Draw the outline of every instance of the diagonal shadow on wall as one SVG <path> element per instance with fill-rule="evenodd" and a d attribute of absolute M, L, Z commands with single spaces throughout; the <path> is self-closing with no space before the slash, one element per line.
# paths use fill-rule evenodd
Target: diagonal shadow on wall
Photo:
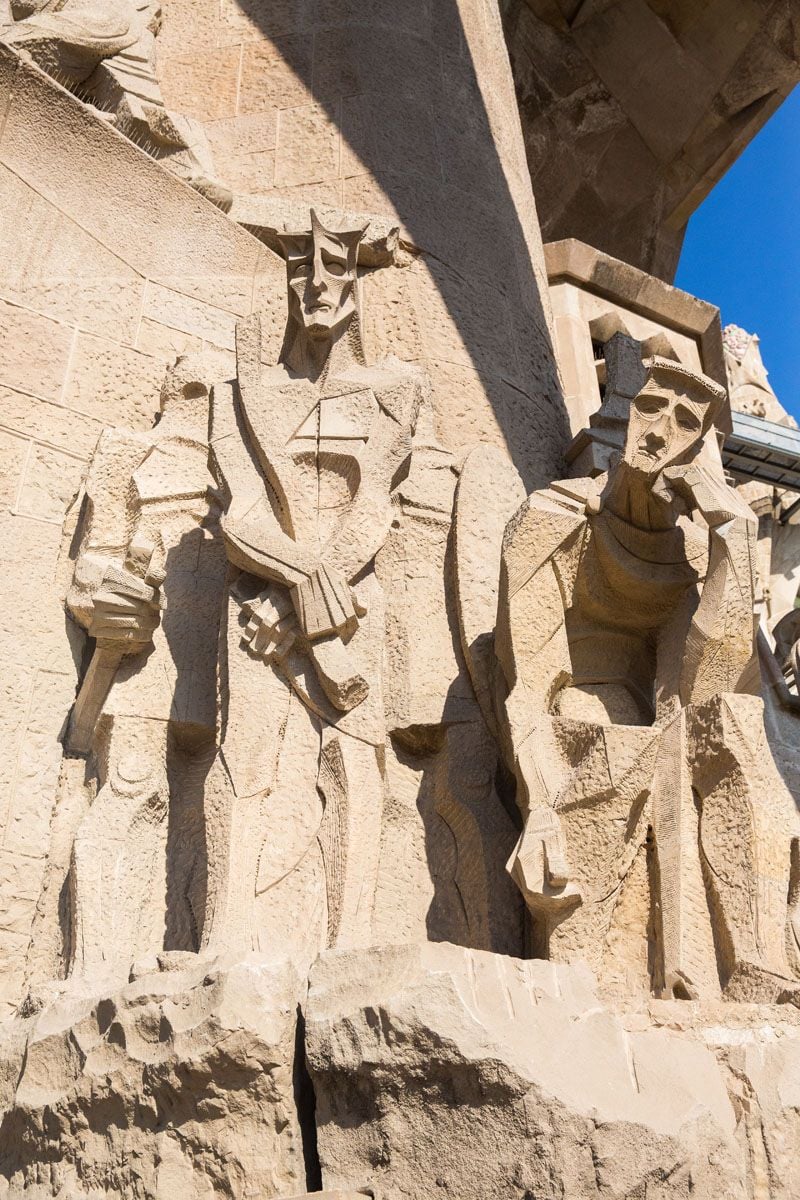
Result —
<path fill-rule="evenodd" d="M 420 345 L 398 347 L 405 357 L 423 357 L 432 374 L 439 407 L 449 425 L 447 441 L 455 450 L 500 433 L 529 491 L 560 473 L 560 457 L 569 435 L 541 293 L 544 282 L 538 227 L 497 1 L 493 0 L 239 0 L 236 6 L 268 41 L 244 42 L 239 114 L 279 107 L 275 184 L 302 200 L 319 194 L 320 168 L 313 131 L 325 114 L 342 134 L 336 181 L 344 210 L 395 214 L 405 236 L 424 256 L 425 272 L 415 298 Z"/>

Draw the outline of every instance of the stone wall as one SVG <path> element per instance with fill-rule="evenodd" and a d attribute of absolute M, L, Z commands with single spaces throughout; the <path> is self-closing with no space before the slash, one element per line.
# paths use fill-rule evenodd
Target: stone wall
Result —
<path fill-rule="evenodd" d="M 111 423 L 146 429 L 152 424 L 165 367 L 178 353 L 204 347 L 218 357 L 221 372 L 226 372 L 236 316 L 247 313 L 264 290 L 280 295 L 284 268 L 276 257 L 39 73 L 5 51 L 0 58 L 0 203 L 5 214 L 0 239 L 0 448 L 2 455 L 2 622 L 0 626 L 2 777 L 0 801 L 0 1000 L 5 1005 L 18 1001 L 33 916 L 42 882 L 62 754 L 58 738 L 73 698 L 83 642 L 64 614 L 63 599 L 69 572 L 69 527 L 61 529 L 101 429 Z"/>
<path fill-rule="evenodd" d="M 0 138 L 0 200 L 19 218 L 2 228 L 0 384 L 5 402 L 0 428 L 6 464 L 3 615 L 5 776 L 0 906 L 2 910 L 3 1002 L 13 1004 L 22 993 L 25 957 L 49 848 L 62 759 L 59 741 L 85 650 L 85 640 L 64 614 L 63 600 L 71 568 L 69 550 L 78 507 L 70 508 L 98 433 L 106 425 L 150 426 L 165 367 L 178 353 L 205 349 L 225 378 L 231 370 L 235 319 L 257 309 L 264 319 L 266 361 L 277 358 L 285 319 L 284 267 L 279 258 L 46 76 L 5 50 L 0 59 L 0 101 L 6 118 Z M 344 10 L 330 14 L 339 31 L 295 33 L 287 44 L 277 27 L 262 31 L 237 12 L 238 61 L 261 73 L 251 85 L 237 75 L 237 96 L 270 97 L 295 162 L 332 163 L 311 135 L 326 104 L 336 116 L 326 127 L 336 143 L 332 190 L 304 180 L 280 195 L 286 224 L 296 219 L 297 205 L 337 200 L 397 221 L 404 237 L 393 267 L 364 271 L 367 352 L 376 359 L 390 353 L 422 365 L 433 381 L 432 435 L 457 458 L 480 440 L 508 449 L 528 488 L 556 474 L 568 434 L 550 340 L 542 249 L 497 13 L 467 0 L 425 12 L 410 50 L 402 14 L 392 14 L 392 37 L 378 19 L 369 27 L 346 23 Z M 161 51 L 167 92 L 176 47 L 185 65 L 203 45 L 208 61 L 227 61 L 216 6 L 212 32 L 200 5 L 168 4 Z M 328 75 L 301 84 L 287 65 L 299 43 L 316 46 Z M 227 132 L 267 126 L 240 107 Z M 394 95 L 399 54 L 408 80 L 401 101 Z M 300 3 L 284 7 L 289 23 L 308 20 Z M 451 637 L 443 637 L 443 680 L 452 666 Z M 53 972 L 41 937 L 39 975 Z M 186 89 L 167 100 L 192 112 Z M 202 94 L 223 96 L 204 76 Z M 342 98 L 356 91 L 348 117 Z"/>
<path fill-rule="evenodd" d="M 565 416 L 550 346 L 549 307 L 541 241 L 498 6 L 477 0 L 376 4 L 369 0 L 333 3 L 191 0 L 167 0 L 159 43 L 159 74 L 167 104 L 205 122 L 219 176 L 237 192 L 390 217 L 417 254 L 410 270 L 378 273 L 367 311 L 385 312 L 396 354 L 423 362 L 434 383 L 440 441 L 462 451 L 482 437 L 507 445 L 527 484 L 551 478 L 565 439 Z"/>

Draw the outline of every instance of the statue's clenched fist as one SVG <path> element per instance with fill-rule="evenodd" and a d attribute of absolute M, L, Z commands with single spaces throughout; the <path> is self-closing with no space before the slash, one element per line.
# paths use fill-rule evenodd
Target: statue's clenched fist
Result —
<path fill-rule="evenodd" d="M 150 542 L 133 543 L 122 566 L 111 565 L 106 568 L 100 586 L 93 596 L 88 634 L 99 641 L 125 644 L 132 650 L 141 648 L 150 642 L 160 619 L 162 604 L 159 588 L 164 578 L 164 571 L 155 566 L 155 549 Z"/>
<path fill-rule="evenodd" d="M 248 618 L 242 637 L 252 653 L 268 662 L 274 658 L 279 660 L 288 654 L 294 643 L 298 630 L 297 619 L 291 599 L 287 591 L 279 585 L 270 585 L 255 598 L 244 603 L 243 610 Z"/>

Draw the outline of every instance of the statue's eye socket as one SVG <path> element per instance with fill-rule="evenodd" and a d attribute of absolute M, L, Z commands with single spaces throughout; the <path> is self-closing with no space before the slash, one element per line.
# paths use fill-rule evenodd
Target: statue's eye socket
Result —
<path fill-rule="evenodd" d="M 700 429 L 700 421 L 695 415 L 685 411 L 678 410 L 676 414 L 676 420 L 679 427 L 685 431 L 694 433 Z"/>
<path fill-rule="evenodd" d="M 302 262 L 293 267 L 292 272 L 292 279 L 296 280 L 308 278 L 311 273 L 311 264 L 307 262 Z"/>
<path fill-rule="evenodd" d="M 343 277 L 346 273 L 346 265 L 338 260 L 327 260 L 324 264 L 327 271 L 330 274 L 337 277 Z"/>
<path fill-rule="evenodd" d="M 636 406 L 639 413 L 645 416 L 657 416 L 662 410 L 664 406 L 663 401 L 657 398 L 640 398 L 636 402 Z"/>

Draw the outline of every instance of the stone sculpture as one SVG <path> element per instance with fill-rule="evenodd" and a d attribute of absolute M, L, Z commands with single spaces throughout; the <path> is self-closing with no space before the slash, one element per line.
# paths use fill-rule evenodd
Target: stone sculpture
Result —
<path fill-rule="evenodd" d="M 729 380 L 731 404 L 734 410 L 794 428 L 796 423 L 783 407 L 769 382 L 767 371 L 762 360 L 759 336 L 731 323 L 723 329 L 723 341 L 726 369 Z"/>
<path fill-rule="evenodd" d="M 77 977 L 126 979 L 132 961 L 163 948 L 167 923 L 167 850 L 170 792 L 177 807 L 197 785 L 211 758 L 215 728 L 214 687 L 219 606 L 223 583 L 224 556 L 220 551 L 207 462 L 209 373 L 201 358 L 180 358 L 164 379 L 160 420 L 148 434 L 113 428 L 102 433 L 87 477 L 79 548 L 67 607 L 96 643 L 91 663 L 82 681 L 68 734 L 68 747 L 91 754 L 100 788 L 75 837 L 70 874 L 72 901 L 70 972 Z M 196 949 L 204 906 L 204 847 L 187 843 L 171 865 L 175 948 Z"/>
<path fill-rule="evenodd" d="M 112 118 L 117 128 L 152 153 L 226 212 L 232 205 L 232 192 L 215 178 L 209 145 L 201 123 L 166 110 L 156 72 L 156 39 L 162 20 L 161 4 L 152 0 L 11 0 L 10 11 L 14 23 L 0 31 L 0 38 Z"/>
<path fill-rule="evenodd" d="M 716 446 L 728 424 L 718 388 L 648 354 L 677 358 L 724 382 L 717 311 L 664 282 L 706 167 L 688 161 L 703 141 L 717 176 L 798 77 L 788 4 L 719 4 L 468 0 L 406 5 L 252 0 L 163 0 L 163 33 L 153 0 L 15 0 L 0 57 L 0 204 L 4 213 L 0 326 L 3 755 L 0 773 L 0 1198 L 443 1200 L 796 1200 L 800 1193 L 799 820 L 800 625 L 788 614 L 797 586 L 790 497 L 728 491 Z M 244 192 L 225 215 L 184 181 L 224 204 L 196 127 L 166 109 L 198 114 L 226 178 Z M 752 662 L 755 559 L 768 612 L 757 637 L 764 682 Z M 537 215 L 565 214 L 562 245 L 543 252 Z M 203 349 L 169 371 L 155 427 L 138 416 L 157 404 L 165 357 Z M 760 440 L 791 447 L 791 431 L 759 428 Z M 539 150 L 556 141 L 564 188 Z M 626 255 L 623 263 L 572 239 L 573 233 Z M 586 180 L 602 200 L 586 225 Z M 663 205 L 665 170 L 684 191 Z M 702 121 L 727 96 L 738 112 Z M 620 186 L 637 210 L 623 229 Z M 524 98 L 521 126 L 508 48 Z"/>
<path fill-rule="evenodd" d="M 221 749 L 206 786 L 206 829 L 209 853 L 209 893 L 204 945 L 211 948 L 238 946 L 289 955 L 305 968 L 326 945 L 368 945 L 380 846 L 386 731 L 382 685 L 385 601 L 374 565 L 392 523 L 394 490 L 408 468 L 412 436 L 423 393 L 423 380 L 417 370 L 395 360 L 367 366 L 360 334 L 357 259 L 363 227 L 325 230 L 312 210 L 312 230 L 280 236 L 288 268 L 289 318 L 278 365 L 263 369 L 260 319 L 249 317 L 237 325 L 237 381 L 213 388 L 211 440 L 213 467 L 224 500 L 223 535 L 230 565 L 220 669 Z"/>
<path fill-rule="evenodd" d="M 647 360 L 645 384 L 631 403 L 624 454 L 598 479 L 563 480 L 531 496 L 508 525 L 504 541 L 496 647 L 508 690 L 505 711 L 524 829 L 510 868 L 533 913 L 539 951 L 560 962 L 586 957 L 607 981 L 629 981 L 637 971 L 659 991 L 680 996 L 725 994 L 772 1000 L 793 987 L 787 953 L 793 927 L 788 909 L 791 840 L 798 834 L 794 806 L 774 767 L 765 741 L 754 640 L 755 516 L 724 480 L 713 421 L 725 395 L 720 386 L 668 359 Z"/>

